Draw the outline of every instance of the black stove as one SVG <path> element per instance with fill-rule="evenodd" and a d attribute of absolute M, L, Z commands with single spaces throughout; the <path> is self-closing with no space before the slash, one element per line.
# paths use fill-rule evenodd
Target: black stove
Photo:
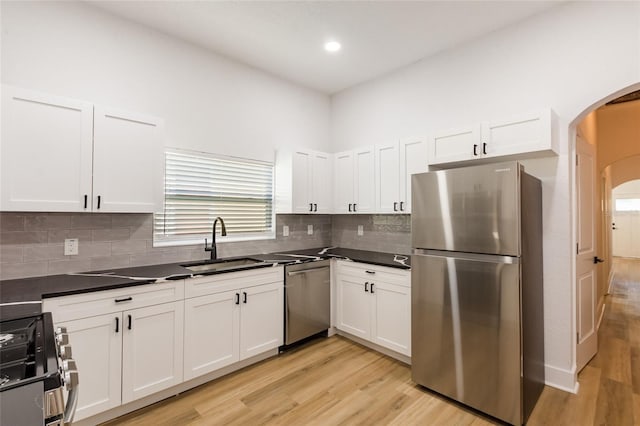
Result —
<path fill-rule="evenodd" d="M 64 425 L 63 415 L 65 411 L 62 390 L 66 382 L 68 391 L 77 384 L 77 373 L 74 362 L 69 359 L 71 354 L 67 336 L 63 329 L 55 332 L 50 312 L 41 314 L 8 320 L 0 322 L 0 396 L 1 401 L 0 424 L 43 425 Z M 77 392 L 74 392 L 73 398 L 69 394 L 69 401 L 76 399 Z"/>

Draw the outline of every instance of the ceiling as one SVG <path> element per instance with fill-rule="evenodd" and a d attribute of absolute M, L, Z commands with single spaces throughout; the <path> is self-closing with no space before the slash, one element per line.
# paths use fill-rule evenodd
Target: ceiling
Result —
<path fill-rule="evenodd" d="M 522 20 L 563 3 L 558 1 L 292 1 L 107 1 L 90 1 L 97 7 L 130 20 L 147 26 L 312 89 L 331 94 L 385 74 L 441 51 Z M 323 43 L 333 39 L 340 41 L 343 47 L 340 52 L 331 54 L 324 51 Z"/>

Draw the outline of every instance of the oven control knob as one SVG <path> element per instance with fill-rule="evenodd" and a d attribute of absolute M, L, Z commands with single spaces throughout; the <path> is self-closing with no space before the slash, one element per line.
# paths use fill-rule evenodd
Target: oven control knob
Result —
<path fill-rule="evenodd" d="M 61 333 L 56 335 L 56 341 L 58 344 L 59 345 L 68 345 L 69 341 L 69 335 L 65 333 Z"/>
<path fill-rule="evenodd" d="M 56 336 L 57 335 L 62 334 L 64 333 L 65 335 L 67 332 L 67 328 L 65 327 L 57 327 L 55 331 Z"/>
<path fill-rule="evenodd" d="M 72 353 L 71 346 L 69 345 L 62 345 L 60 346 L 59 347 L 59 356 L 64 360 L 73 358 L 72 357 Z"/>

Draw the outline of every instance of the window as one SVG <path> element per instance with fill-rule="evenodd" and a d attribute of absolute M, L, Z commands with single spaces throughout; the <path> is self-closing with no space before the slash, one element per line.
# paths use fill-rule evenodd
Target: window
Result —
<path fill-rule="evenodd" d="M 617 198 L 615 201 L 615 210 L 619 212 L 627 212 L 640 211 L 640 199 L 636 198 Z"/>
<path fill-rule="evenodd" d="M 273 163 L 180 150 L 171 149 L 166 151 L 164 212 L 154 215 L 154 245 L 173 245 L 203 243 L 205 238 L 211 238 L 211 229 L 214 219 L 219 216 L 223 218 L 226 226 L 228 240 L 274 238 L 273 181 L 274 168 Z"/>

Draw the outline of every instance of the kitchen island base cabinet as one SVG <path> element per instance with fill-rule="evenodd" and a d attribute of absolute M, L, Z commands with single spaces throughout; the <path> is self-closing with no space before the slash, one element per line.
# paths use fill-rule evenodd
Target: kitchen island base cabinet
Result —
<path fill-rule="evenodd" d="M 337 301 L 337 329 L 356 337 L 368 341 L 406 356 L 411 356 L 410 334 L 411 326 L 410 319 L 411 304 L 410 271 L 371 265 L 359 264 L 355 262 L 338 261 L 336 277 Z"/>

